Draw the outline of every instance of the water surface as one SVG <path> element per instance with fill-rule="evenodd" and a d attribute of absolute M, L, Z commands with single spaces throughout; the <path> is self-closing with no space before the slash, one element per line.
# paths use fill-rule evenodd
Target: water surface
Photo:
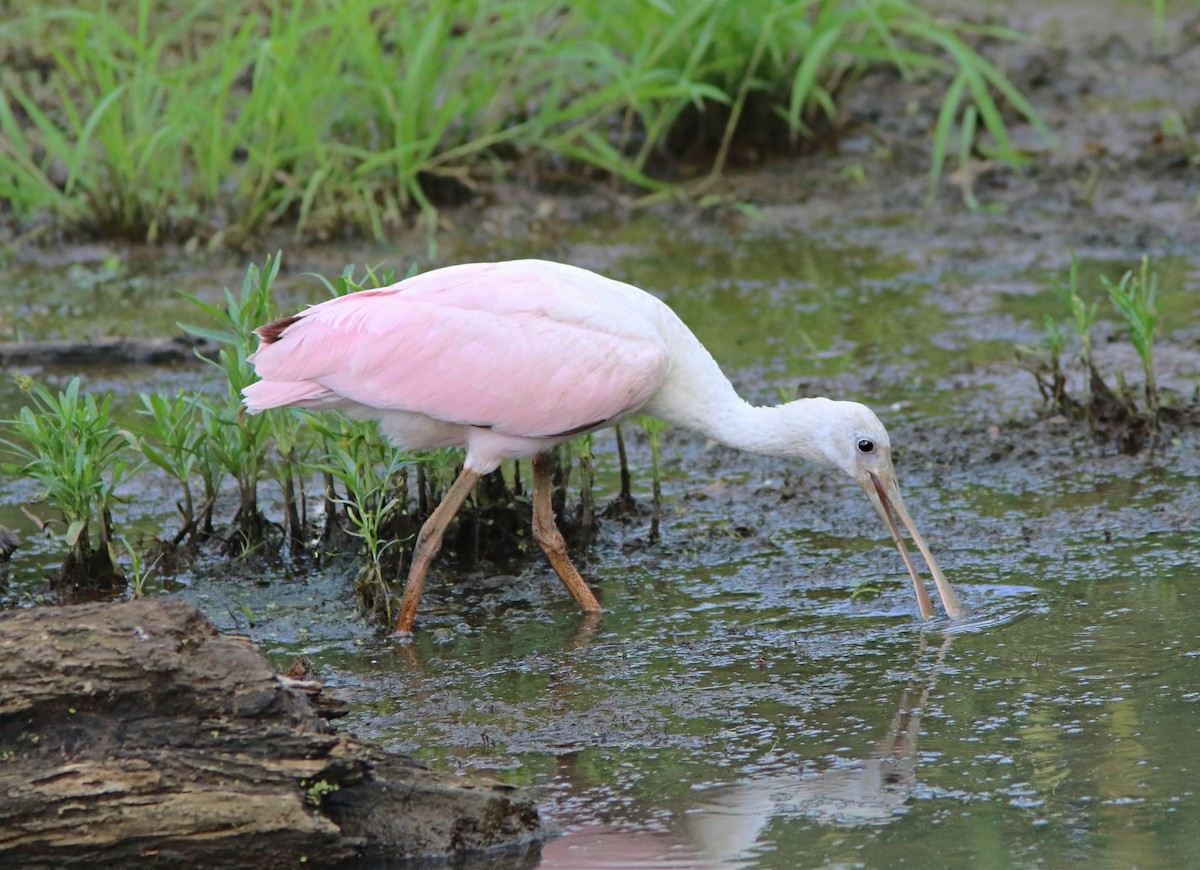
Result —
<path fill-rule="evenodd" d="M 310 658 L 330 691 L 352 706 L 344 727 L 446 770 L 486 771 L 537 791 L 546 823 L 560 833 L 542 848 L 541 867 L 1052 866 L 1200 866 L 1198 770 L 1200 742 L 1200 616 L 1193 526 L 1200 495 L 1195 433 L 1184 432 L 1139 457 L 1125 457 L 1065 425 L 1040 425 L 1033 380 L 1012 365 L 1012 343 L 1037 341 L 1041 320 L 1057 303 L 1041 272 L 946 273 L 932 257 L 752 232 L 730 239 L 700 228 L 684 233 L 648 219 L 588 235 L 587 248 L 612 273 L 662 295 L 692 325 L 745 393 L 760 402 L 820 391 L 869 402 L 891 427 L 907 501 L 972 613 L 967 620 L 919 623 L 900 560 L 862 493 L 833 474 L 734 453 L 679 431 L 666 435 L 664 541 L 648 544 L 648 517 L 603 523 L 598 543 L 577 558 L 606 608 L 598 623 L 581 618 L 545 563 L 533 556 L 500 570 L 462 571 L 440 564 L 429 582 L 415 641 L 405 646 L 380 638 L 352 609 L 345 564 L 322 574 L 285 569 L 238 577 L 217 561 L 176 579 L 222 629 L 249 633 L 283 666 L 298 654 Z M 205 369 L 85 371 L 90 387 L 119 393 L 207 383 Z M 129 497 L 126 517 L 148 531 L 173 528 L 169 496 L 148 483 Z M 12 583 L 32 585 L 56 548 L 24 530 L 28 539 Z M 612 498 L 617 480 L 612 435 L 597 437 L 599 502 Z M 68 332 L 46 302 L 12 331 L 46 338 Z M 644 437 L 629 427 L 637 497 L 649 504 L 649 456 Z M 15 504 L 37 496 L 29 485 L 8 479 L 0 523 L 22 526 Z M 155 281 L 113 278 L 87 299 L 134 298 Z M 155 295 L 145 326 L 187 318 Z M 296 274 L 288 285 L 297 305 L 320 290 Z M 1171 305 L 1172 330 L 1195 328 L 1195 313 Z M 54 383 L 75 373 L 51 367 L 28 372 Z M 1088 261 L 1088 268 L 1118 275 L 1125 262 Z M 21 397 L 6 386 L 6 415 Z M 1180 260 L 1171 267 L 1189 277 L 1196 267 Z"/>

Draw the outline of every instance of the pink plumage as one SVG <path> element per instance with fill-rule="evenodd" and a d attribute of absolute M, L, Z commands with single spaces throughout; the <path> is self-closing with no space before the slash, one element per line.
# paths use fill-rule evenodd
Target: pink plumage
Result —
<path fill-rule="evenodd" d="M 510 456 L 527 456 L 573 435 L 614 422 L 638 410 L 662 384 L 670 368 L 666 346 L 641 291 L 569 266 L 522 261 L 450 267 L 407 279 L 389 287 L 332 299 L 258 331 L 265 341 L 251 359 L 262 381 L 245 389 L 246 406 L 252 413 L 284 405 L 347 410 L 358 416 L 374 416 L 401 447 L 414 450 L 447 445 L 468 447 L 468 465 L 485 473 Z M 519 438 L 509 444 L 495 436 Z M 420 437 L 431 430 L 441 437 Z"/>

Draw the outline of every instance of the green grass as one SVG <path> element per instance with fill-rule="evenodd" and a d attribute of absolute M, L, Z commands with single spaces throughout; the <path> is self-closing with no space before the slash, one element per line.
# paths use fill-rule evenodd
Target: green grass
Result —
<path fill-rule="evenodd" d="M 12 59 L 0 72 L 0 194 L 18 223 L 45 220 L 140 238 L 245 237 L 268 225 L 288 225 L 309 236 L 359 230 L 382 236 L 418 209 L 432 210 L 449 189 L 467 190 L 530 166 L 544 174 L 611 177 L 642 191 L 663 190 L 666 176 L 720 175 L 733 143 L 779 127 L 792 139 L 809 135 L 820 120 L 837 121 L 839 87 L 853 75 L 882 64 L 907 75 L 940 75 L 948 85 L 932 139 L 931 178 L 936 181 L 964 119 L 989 133 L 990 158 L 1018 162 L 1007 125 L 1021 117 L 1048 133 L 1020 92 L 969 43 L 976 36 L 1016 38 L 1010 31 L 946 21 L 907 0 L 606 0 L 435 0 L 383 3 L 372 0 L 273 0 L 252 6 L 221 0 L 203 4 L 88 2 L 39 5 L 25 0 L 0 27 L 0 51 Z M 707 163 L 678 167 L 675 158 L 696 141 L 711 142 Z"/>
<path fill-rule="evenodd" d="M 100 398 L 82 393 L 80 379 L 76 376 L 58 393 L 25 379 L 21 382 L 30 400 L 15 419 L 0 422 L 5 437 L 0 438 L 0 448 L 17 461 L 0 464 L 4 472 L 31 478 L 42 487 L 42 500 L 62 517 L 68 554 L 59 573 L 59 582 L 73 586 L 110 586 L 114 580 L 113 509 L 118 502 L 117 489 L 141 467 L 131 455 L 134 436 L 117 426 L 112 417 L 112 395 Z"/>

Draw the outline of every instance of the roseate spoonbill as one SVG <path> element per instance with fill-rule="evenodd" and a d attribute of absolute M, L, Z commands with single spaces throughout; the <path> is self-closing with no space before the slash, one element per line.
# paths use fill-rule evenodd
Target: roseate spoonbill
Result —
<path fill-rule="evenodd" d="M 536 260 L 456 265 L 418 275 L 384 288 L 361 291 L 327 301 L 255 330 L 262 342 L 251 358 L 260 380 L 243 390 L 249 413 L 284 406 L 340 411 L 357 419 L 374 419 L 398 449 L 421 450 L 453 446 L 467 449 L 462 472 L 420 530 L 395 628 L 398 635 L 411 633 L 427 571 L 440 548 L 446 528 L 478 480 L 508 459 L 533 457 L 533 536 L 583 611 L 599 612 L 599 603 L 572 564 L 553 516 L 547 451 L 560 443 L 641 412 L 693 430 L 728 446 L 762 454 L 807 460 L 843 470 L 863 488 L 887 525 L 912 578 L 922 618 L 932 617 L 934 609 L 896 523 L 898 517 L 926 560 L 948 616 L 958 619 L 965 611 L 905 508 L 893 469 L 888 434 L 873 412 L 861 404 L 810 397 L 773 407 L 754 407 L 741 399 L 706 349 L 668 305 L 642 290 L 575 266 Z"/>

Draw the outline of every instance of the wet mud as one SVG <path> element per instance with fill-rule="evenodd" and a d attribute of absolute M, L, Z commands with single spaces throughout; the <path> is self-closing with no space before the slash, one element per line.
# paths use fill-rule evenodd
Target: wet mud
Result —
<path fill-rule="evenodd" d="M 618 488 L 612 433 L 596 437 L 598 534 L 576 560 L 606 609 L 599 622 L 584 620 L 539 558 L 431 573 L 414 642 L 397 646 L 363 622 L 346 592 L 354 571 L 346 562 L 322 573 L 275 568 L 233 578 L 219 561 L 179 578 L 180 589 L 225 630 L 247 633 L 282 664 L 304 654 L 351 712 L 344 727 L 445 769 L 483 770 L 540 790 L 543 816 L 564 834 L 543 847 L 542 867 L 1046 865 L 1187 866 L 1200 863 L 1200 850 L 1187 834 L 1200 819 L 1191 761 L 1200 755 L 1194 715 L 1200 696 L 1200 602 L 1197 598 L 1200 437 L 1194 410 L 1200 382 L 1200 164 L 1200 14 L 1177 9 L 1156 41 L 1147 12 L 1136 3 L 1016 2 L 993 14 L 1032 38 L 994 46 L 997 60 L 1059 137 L 1056 148 L 1017 128 L 1029 165 L 1013 171 L 977 154 L 942 180 L 927 208 L 929 135 L 941 96 L 937 84 L 875 74 L 852 85 L 840 130 L 815 155 L 734 169 L 713 193 L 720 203 L 643 206 L 624 195 L 562 196 L 516 185 L 483 190 L 468 209 L 444 213 L 437 261 L 542 256 L 594 268 L 662 295 L 698 333 L 749 400 L 769 404 L 796 394 L 852 398 L 873 406 L 890 430 L 905 500 L 972 614 L 960 622 L 919 623 L 902 565 L 862 492 L 833 474 L 730 451 L 678 430 L 665 436 L 662 541 L 649 544 L 649 516 L 602 517 Z M 1050 281 L 1064 276 L 1074 251 L 1093 297 L 1147 253 L 1160 271 L 1160 318 L 1154 357 L 1169 414 L 1159 435 L 1135 453 L 1048 408 L 1013 347 L 1042 342 L 1045 316 L 1067 317 Z M 425 250 L 417 236 L 387 245 L 287 250 L 286 306 L 320 297 L 303 272 L 338 273 L 346 262 L 387 263 L 401 272 Z M 234 257 L 100 248 L 90 269 L 118 252 L 124 267 L 202 293 L 238 282 L 244 262 Z M 1098 370 L 1137 389 L 1142 370 L 1118 316 L 1104 305 L 1093 332 Z M 0 311 L 26 324 L 22 340 L 60 339 L 71 328 L 37 301 Z M 649 451 L 641 432 L 628 431 L 637 500 L 649 504 Z M 9 277 L 56 272 L 55 255 L 18 250 Z M 128 332 L 153 339 L 171 316 L 153 310 Z M 96 311 L 120 296 L 116 279 L 97 284 Z M 94 376 L 119 391 L 132 382 L 116 368 Z M 32 496 L 26 487 L 5 482 L 5 504 Z M 1069 389 L 1080 390 L 1084 374 L 1068 355 Z M 58 378 L 64 368 L 30 363 L 22 370 Z M 191 383 L 199 376 L 185 368 L 158 377 Z M 966 184 L 984 208 L 963 206 Z"/>

